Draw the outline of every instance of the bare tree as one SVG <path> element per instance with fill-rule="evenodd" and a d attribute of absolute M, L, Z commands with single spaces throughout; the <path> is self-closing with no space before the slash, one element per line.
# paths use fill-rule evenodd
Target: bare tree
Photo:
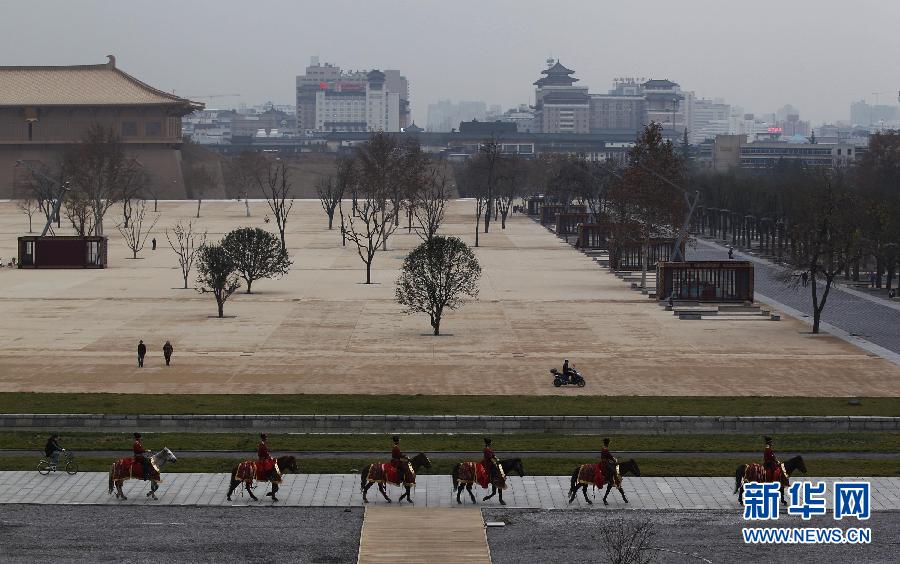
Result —
<path fill-rule="evenodd" d="M 822 313 L 836 278 L 848 268 L 862 253 L 863 245 L 860 226 L 864 223 L 858 197 L 852 192 L 842 176 L 838 173 L 811 172 L 807 181 L 796 187 L 793 196 L 786 200 L 786 214 L 793 219 L 789 229 L 791 238 L 797 243 L 788 259 L 795 268 L 801 271 L 800 281 L 793 277 L 792 284 L 802 283 L 809 286 L 813 305 L 813 333 L 819 333 Z"/>
<path fill-rule="evenodd" d="M 129 225 L 118 224 L 117 227 L 125 242 L 127 247 L 132 250 L 134 259 L 136 259 L 138 254 L 143 248 L 147 238 L 159 219 L 159 215 L 155 217 L 148 228 L 144 225 L 146 206 L 145 200 L 139 200 L 136 207 L 133 218 Z"/>
<path fill-rule="evenodd" d="M 32 187 L 22 182 L 17 182 L 15 187 L 14 196 L 16 202 L 16 206 L 28 219 L 28 232 L 33 233 L 33 215 L 42 209 L 34 191 L 30 188 Z"/>
<path fill-rule="evenodd" d="M 28 162 L 22 161 L 22 165 L 25 171 L 22 177 L 17 176 L 16 187 L 22 198 L 32 198 L 43 215 L 51 235 L 53 234 L 52 221 L 59 222 L 59 214 L 54 213 L 56 201 L 61 192 L 60 186 L 65 182 L 62 172 L 61 166 L 51 167 L 39 161 L 32 161 Z"/>
<path fill-rule="evenodd" d="M 118 199 L 122 202 L 123 224 L 124 228 L 128 229 L 133 212 L 133 199 L 140 198 L 148 184 L 149 176 L 137 161 L 132 160 L 123 172 L 120 178 L 119 185 L 120 194 Z"/>
<path fill-rule="evenodd" d="M 385 226 L 384 222 L 391 222 L 391 215 L 386 211 L 387 199 L 371 192 L 365 192 L 364 196 L 359 198 L 348 214 L 344 213 L 343 204 L 339 202 L 339 207 L 342 218 L 342 223 L 345 223 L 345 238 L 356 245 L 358 254 L 366 266 L 366 284 L 371 284 L 371 267 L 377 252 L 389 231 Z"/>
<path fill-rule="evenodd" d="M 200 164 L 190 167 L 185 178 L 185 183 L 193 199 L 197 199 L 197 207 L 196 218 L 200 217 L 201 204 L 204 196 L 215 184 L 215 180 L 206 165 Z"/>
<path fill-rule="evenodd" d="M 133 159 L 126 156 L 122 144 L 114 131 L 99 125 L 94 125 L 87 132 L 82 142 L 74 145 L 65 153 L 63 169 L 65 177 L 70 181 L 72 190 L 68 198 L 79 203 L 69 215 L 77 217 L 73 223 L 80 234 L 88 228 L 93 234 L 103 235 L 103 220 L 110 207 L 121 198 L 121 187 L 124 182 L 128 182 L 140 165 Z M 90 221 L 81 219 L 82 211 L 79 206 L 86 206 L 91 216 Z"/>
<path fill-rule="evenodd" d="M 289 169 L 285 161 L 279 158 L 275 158 L 264 162 L 255 172 L 257 184 L 262 192 L 275 219 L 281 241 L 282 250 L 286 252 L 285 232 L 287 223 L 294 201 L 291 182 L 289 178 Z"/>
<path fill-rule="evenodd" d="M 258 153 L 248 151 L 244 151 L 238 155 L 227 159 L 225 163 L 226 181 L 230 186 L 232 193 L 245 202 L 246 217 L 250 217 L 249 196 L 250 188 L 256 181 L 261 167 L 265 166 L 265 159 Z"/>
<path fill-rule="evenodd" d="M 320 179 L 317 183 L 316 190 L 322 207 L 328 217 L 328 230 L 333 229 L 333 222 L 334 214 L 339 204 L 343 197 L 343 186 L 332 176 L 328 176 Z"/>
<path fill-rule="evenodd" d="M 481 268 L 472 250 L 461 240 L 455 237 L 435 236 L 421 244 L 407 256 L 402 267 L 396 290 L 396 300 L 406 307 L 407 314 L 424 313 L 429 315 L 434 336 L 440 335 L 440 325 L 444 310 L 458 308 L 464 303 L 466 298 L 476 298 L 478 293 L 477 282 L 481 274 Z"/>
<path fill-rule="evenodd" d="M 178 221 L 173 228 L 171 237 L 168 229 L 165 230 L 166 237 L 173 251 L 177 254 L 184 282 L 184 289 L 188 289 L 188 279 L 198 252 L 205 245 L 207 234 L 205 230 L 201 233 L 194 230 L 194 225 L 189 219 L 186 224 Z"/>
<path fill-rule="evenodd" d="M 446 176 L 441 170 L 435 168 L 431 170 L 419 189 L 413 192 L 411 204 L 411 214 L 419 227 L 418 234 L 424 241 L 429 241 L 435 236 L 444 219 L 445 204 L 449 199 L 449 189 Z"/>
<path fill-rule="evenodd" d="M 633 522 L 620 518 L 610 520 L 600 529 L 601 543 L 610 564 L 650 564 L 655 558 L 654 549 L 651 544 L 655 535 L 653 523 L 649 520 L 645 519 Z"/>
<path fill-rule="evenodd" d="M 68 194 L 64 202 L 64 208 L 66 216 L 76 233 L 82 237 L 94 234 L 94 220 L 95 216 L 93 212 L 92 202 L 87 194 L 82 190 L 71 190 Z"/>

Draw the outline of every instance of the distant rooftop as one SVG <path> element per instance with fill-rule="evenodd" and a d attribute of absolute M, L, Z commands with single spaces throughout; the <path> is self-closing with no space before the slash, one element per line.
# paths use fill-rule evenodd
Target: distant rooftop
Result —
<path fill-rule="evenodd" d="M 202 108 L 202 104 L 156 89 L 115 67 L 115 57 L 110 55 L 108 63 L 96 65 L 54 66 L 0 66 L 0 107 L 45 106 L 88 106 L 109 105 L 126 106 L 149 105 L 178 105 L 189 111 Z"/>

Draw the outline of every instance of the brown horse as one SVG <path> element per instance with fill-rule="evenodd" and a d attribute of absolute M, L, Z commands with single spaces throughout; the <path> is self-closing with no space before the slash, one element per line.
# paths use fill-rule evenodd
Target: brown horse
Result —
<path fill-rule="evenodd" d="M 154 500 L 158 499 L 155 493 L 158 489 L 161 481 L 161 470 L 167 462 L 177 462 L 177 457 L 166 447 L 149 457 L 149 462 L 151 470 L 151 475 L 147 477 L 143 476 L 143 466 L 130 457 L 117 460 L 111 466 L 109 473 L 109 488 L 108 493 L 112 494 L 115 488 L 117 499 L 127 500 L 122 488 L 124 481 L 130 479 L 142 479 L 151 481 L 150 491 L 145 495 Z"/>
<path fill-rule="evenodd" d="M 481 500 L 485 502 L 497 494 L 500 505 L 506 505 L 501 493 L 507 487 L 506 482 L 507 475 L 511 472 L 517 473 L 520 477 L 524 477 L 524 468 L 520 458 L 516 458 L 499 461 L 499 472 L 489 483 L 492 492 Z M 453 487 L 456 493 L 457 504 L 461 504 L 460 495 L 464 487 L 469 495 L 472 503 L 477 503 L 471 486 L 477 481 L 475 473 L 476 466 L 481 462 L 463 462 L 455 465 L 452 470 Z"/>
<path fill-rule="evenodd" d="M 406 491 L 398 498 L 398 503 L 402 502 L 405 497 L 410 504 L 414 503 L 410 496 L 411 488 L 415 486 L 417 473 L 421 467 L 431 468 L 431 461 L 425 454 L 421 452 L 409 460 L 405 473 L 398 469 L 396 481 L 392 481 L 388 473 L 392 470 L 384 468 L 390 463 L 377 463 L 366 465 L 361 471 L 361 489 L 364 503 L 368 503 L 367 490 L 377 482 L 379 491 L 388 503 L 393 502 L 386 494 L 386 483 L 404 487 Z"/>
<path fill-rule="evenodd" d="M 600 484 L 601 488 L 604 482 L 607 486 L 605 494 L 602 498 L 604 505 L 608 505 L 607 498 L 612 488 L 616 487 L 620 493 L 624 502 L 629 503 L 622 487 L 622 477 L 630 473 L 640 478 L 640 470 L 633 458 L 623 463 L 616 465 L 615 471 L 611 469 L 606 472 L 612 476 L 607 476 L 601 471 L 601 477 L 595 476 L 597 464 L 584 464 L 575 469 L 572 474 L 568 501 L 571 505 L 574 500 L 578 490 L 582 490 L 584 499 L 588 504 L 592 504 L 586 493 L 588 484 Z"/>
<path fill-rule="evenodd" d="M 262 482 L 271 482 L 272 490 L 266 494 L 274 502 L 278 501 L 276 495 L 281 481 L 281 477 L 284 472 L 298 473 L 298 467 L 297 462 L 294 456 L 282 456 L 277 459 L 273 473 L 267 476 L 258 476 L 257 471 L 257 461 L 249 460 L 240 463 L 232 469 L 230 486 L 226 497 L 229 502 L 234 491 L 243 481 L 246 490 L 253 501 L 260 501 L 253 493 L 253 481 Z"/>
<path fill-rule="evenodd" d="M 767 482 L 764 467 L 756 462 L 739 466 L 736 471 L 735 478 L 735 489 L 734 493 L 739 495 L 739 504 L 743 505 L 743 483 L 754 482 L 762 483 Z M 782 462 L 782 471 L 777 481 L 780 482 L 780 495 L 781 503 L 785 505 L 787 504 L 785 497 L 785 489 L 789 487 L 789 477 L 793 474 L 795 470 L 799 470 L 805 474 L 807 470 L 804 462 L 802 456 L 797 456 Z"/>

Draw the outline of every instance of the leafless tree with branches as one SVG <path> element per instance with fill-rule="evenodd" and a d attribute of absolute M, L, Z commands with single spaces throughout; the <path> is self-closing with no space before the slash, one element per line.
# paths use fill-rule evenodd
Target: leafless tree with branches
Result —
<path fill-rule="evenodd" d="M 200 249 L 204 246 L 207 236 L 207 232 L 205 229 L 203 232 L 195 231 L 195 226 L 189 219 L 186 223 L 180 222 L 176 223 L 172 230 L 172 235 L 167 228 L 165 233 L 170 246 L 178 257 L 179 265 L 181 269 L 184 282 L 184 289 L 188 289 L 188 280 L 195 260 Z"/>
<path fill-rule="evenodd" d="M 125 242 L 127 247 L 133 251 L 133 259 L 137 259 L 137 254 L 142 250 L 148 237 L 158 221 L 159 216 L 156 216 L 152 221 L 149 227 L 145 229 L 145 222 L 146 204 L 145 200 L 140 199 L 135 207 L 137 209 L 133 213 L 133 217 L 128 225 L 118 224 L 117 227 Z"/>
<path fill-rule="evenodd" d="M 293 188 L 290 179 L 290 172 L 286 162 L 280 158 L 265 160 L 255 171 L 256 183 L 262 192 L 273 215 L 279 232 L 282 250 L 286 252 L 285 230 L 294 201 L 292 193 Z"/>
<path fill-rule="evenodd" d="M 418 227 L 417 233 L 426 242 L 431 240 L 436 234 L 444 220 L 445 203 L 450 199 L 449 194 L 450 190 L 445 173 L 434 167 L 419 188 L 413 192 L 411 203 L 411 214 Z"/>

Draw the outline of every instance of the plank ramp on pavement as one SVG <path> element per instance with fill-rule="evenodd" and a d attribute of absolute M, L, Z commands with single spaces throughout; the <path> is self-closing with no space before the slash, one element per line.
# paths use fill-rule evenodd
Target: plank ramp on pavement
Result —
<path fill-rule="evenodd" d="M 483 520 L 480 509 L 472 508 L 412 508 L 367 507 L 362 528 L 358 563 L 363 564 L 372 564 L 404 562 L 429 562 L 479 564 L 490 564 L 491 560 Z"/>

